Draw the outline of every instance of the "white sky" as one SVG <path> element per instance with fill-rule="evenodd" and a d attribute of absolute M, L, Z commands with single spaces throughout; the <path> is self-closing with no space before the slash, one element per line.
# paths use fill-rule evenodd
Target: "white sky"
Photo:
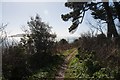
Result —
<path fill-rule="evenodd" d="M 75 1 L 73 0 L 0 0 L 0 1 L 5 2 L 62 2 L 71 1 Z M 102 0 L 74 0 L 77 1 L 90 1 L 97 2 L 101 2 Z M 109 0 L 109 1 L 113 1 L 114 0 Z M 115 0 L 116 1 L 120 1 L 120 0 Z M 106 2 L 108 0 L 104 0 Z"/>
<path fill-rule="evenodd" d="M 0 22 L 2 22 L 2 3 L 0 1 Z"/>
<path fill-rule="evenodd" d="M 0 0 L 3 2 L 66 2 L 68 0 Z"/>
<path fill-rule="evenodd" d="M 86 32 L 88 31 L 88 27 L 85 23 L 84 21 L 83 24 L 80 24 L 78 29 L 77 30 L 74 34 L 70 34 L 68 31 L 69 26 L 70 28 L 71 22 L 72 21 L 66 22 L 64 22 L 61 18 L 61 14 L 64 14 L 70 12 L 70 9 L 69 9 L 64 6 L 64 2 L 50 2 L 52 3 L 46 2 L 31 2 L 33 3 L 29 2 L 3 2 L 2 5 L 2 10 L 3 16 L 2 14 L 3 19 L 3 23 L 8 23 L 8 25 L 6 29 L 8 34 L 9 35 L 13 35 L 23 33 L 23 31 L 21 29 L 22 26 L 27 26 L 27 21 L 29 21 L 31 16 L 33 16 L 33 17 L 38 13 L 44 22 L 49 23 L 49 25 L 53 27 L 53 32 L 55 32 L 58 36 L 59 37 L 63 36 L 64 37 L 79 36 L 80 34 L 81 33 Z M 91 19 L 88 17 L 87 17 L 87 18 Z M 87 13 L 86 15 L 88 15 Z"/>

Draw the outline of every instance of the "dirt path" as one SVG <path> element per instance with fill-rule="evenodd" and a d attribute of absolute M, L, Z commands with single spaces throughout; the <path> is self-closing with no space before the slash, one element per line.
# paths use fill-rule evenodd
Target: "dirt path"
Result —
<path fill-rule="evenodd" d="M 75 55 L 76 50 L 73 51 L 73 52 L 68 55 L 65 59 L 65 60 L 62 65 L 61 65 L 59 70 L 58 71 L 57 76 L 56 74 L 55 80 L 64 80 L 64 75 L 69 63 L 71 59 L 71 58 L 75 56 L 74 53 Z"/>

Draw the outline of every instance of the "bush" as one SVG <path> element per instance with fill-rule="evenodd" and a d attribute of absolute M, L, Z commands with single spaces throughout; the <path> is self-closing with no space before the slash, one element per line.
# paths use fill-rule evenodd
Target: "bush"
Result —
<path fill-rule="evenodd" d="M 90 53 L 91 52 L 95 52 L 96 54 L 94 56 L 98 57 L 95 59 L 101 62 L 103 62 L 103 65 L 106 66 L 108 65 L 114 68 L 116 66 L 120 66 L 120 49 L 119 38 L 113 38 L 111 39 L 104 36 L 100 36 L 103 34 L 96 36 L 98 37 L 92 36 L 89 34 L 84 34 L 86 35 L 82 35 L 79 39 L 78 42 L 79 40 L 79 49 L 77 50 L 82 50 L 83 52 L 82 54 L 82 51 L 80 55 L 83 56 L 86 51 Z"/>
<path fill-rule="evenodd" d="M 111 39 L 107 38 L 103 35 L 98 35 L 97 37 L 93 36 L 90 35 L 92 34 L 84 34 L 79 38 L 80 39 L 76 42 L 79 43 L 78 54 L 75 56 L 80 60 L 78 61 L 82 64 L 79 66 L 83 67 L 81 68 L 77 67 L 79 68 L 79 73 L 76 74 L 80 76 L 77 76 L 77 78 L 85 78 L 93 80 L 92 79 L 108 80 L 110 79 L 115 80 L 119 80 L 120 70 L 119 71 L 120 65 L 120 51 L 119 38 L 115 38 Z M 72 65 L 75 66 L 75 65 L 76 64 Z M 77 69 L 76 67 L 75 69 Z M 82 72 L 81 70 L 82 69 Z"/>
<path fill-rule="evenodd" d="M 2 61 L 3 65 L 2 63 L 3 76 L 5 79 L 14 80 L 20 80 L 24 77 L 26 77 L 26 76 L 31 74 L 29 67 L 29 64 L 27 64 L 27 59 L 25 53 L 24 55 L 24 51 L 22 47 L 20 46 L 11 46 L 8 48 L 8 52 L 4 52 L 3 56 L 2 54 L 3 59 L 2 57 L 3 61 L 2 59 L 3 63 Z"/>
<path fill-rule="evenodd" d="M 5 79 L 12 80 L 19 80 L 33 79 L 34 75 L 38 78 L 43 77 L 52 76 L 60 63 L 61 64 L 62 60 L 63 62 L 63 58 L 55 53 L 54 54 L 55 44 L 55 39 L 56 35 L 51 33 L 51 27 L 47 24 L 41 21 L 40 17 L 37 15 L 34 20 L 32 17 L 31 19 L 28 23 L 28 25 L 30 29 L 30 33 L 25 33 L 23 39 L 22 37 L 20 43 L 16 44 L 18 45 L 12 45 L 5 48 L 4 49 L 3 53 L 4 51 L 2 58 L 3 56 L 3 66 L 2 64 L 3 70 L 3 76 Z M 44 73 L 45 72 L 47 73 Z"/>
<path fill-rule="evenodd" d="M 115 80 L 113 79 L 118 80 L 119 80 L 118 77 L 119 79 L 120 73 L 119 66 L 115 66 L 117 67 L 113 69 L 114 68 L 112 68 L 108 65 L 104 66 L 103 64 L 107 64 L 102 62 L 104 61 L 98 61 L 97 57 L 99 56 L 95 56 L 96 54 L 97 53 L 93 52 L 82 50 L 79 48 L 78 50 L 79 54 L 77 56 L 82 64 L 83 70 L 85 70 L 81 73 L 83 74 L 79 73 L 80 74 L 79 77 L 82 78 L 98 79 L 102 80 L 100 79 L 105 80 L 103 79 L 107 80 L 105 79 L 109 80 L 110 79 Z M 86 76 L 88 77 L 83 77 Z"/>

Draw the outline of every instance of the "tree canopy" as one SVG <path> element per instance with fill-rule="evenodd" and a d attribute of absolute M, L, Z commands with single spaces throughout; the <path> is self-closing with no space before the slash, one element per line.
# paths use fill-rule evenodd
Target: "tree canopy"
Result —
<path fill-rule="evenodd" d="M 51 52 L 49 51 L 53 48 L 54 42 L 56 35 L 52 33 L 51 28 L 53 27 L 51 27 L 47 24 L 46 23 L 41 21 L 41 19 L 38 14 L 37 14 L 35 18 L 32 18 L 31 16 L 31 20 L 28 22 L 27 23 L 30 29 L 30 34 L 27 34 L 28 39 L 29 38 L 27 42 L 28 45 L 29 43 L 29 49 L 31 50 L 30 46 L 31 47 L 34 46 L 35 47 L 34 52 L 35 53 L 40 53 L 38 54 L 45 53 Z"/>
<path fill-rule="evenodd" d="M 118 8 L 120 7 L 120 2 L 114 2 L 114 6 L 112 6 L 111 7 L 109 2 L 96 2 L 98 3 L 90 2 L 66 2 L 65 5 L 65 7 L 67 7 L 73 10 L 73 11 L 68 13 L 64 15 L 62 13 L 61 17 L 64 21 L 68 21 L 69 19 L 72 20 L 72 24 L 69 29 L 69 33 L 70 32 L 74 30 L 78 27 L 79 24 L 81 24 L 84 18 L 85 12 L 89 10 L 93 13 L 90 14 L 93 15 L 94 20 L 95 19 L 99 19 L 105 21 L 107 24 L 107 37 L 113 37 L 111 36 L 117 37 L 119 36 L 117 32 L 116 27 L 114 21 L 114 19 L 117 19 L 115 18 L 119 19 L 120 15 L 119 17 L 119 12 L 120 12 Z M 111 4 L 113 5 L 113 3 Z"/>

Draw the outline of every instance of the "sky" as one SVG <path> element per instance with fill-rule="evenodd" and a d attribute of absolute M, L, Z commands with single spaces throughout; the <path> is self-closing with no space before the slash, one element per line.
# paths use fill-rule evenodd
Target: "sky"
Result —
<path fill-rule="evenodd" d="M 70 34 L 68 30 L 68 29 L 71 25 L 72 24 L 71 21 L 65 22 L 61 19 L 61 14 L 65 14 L 71 11 L 71 10 L 65 7 L 64 4 L 66 2 L 9 2 L 10 1 L 8 0 L 8 2 L 5 2 L 0 3 L 0 7 L 2 8 L 0 14 L 2 18 L 2 23 L 6 24 L 7 22 L 8 26 L 7 25 L 6 29 L 8 36 L 18 34 L 24 33 L 23 32 L 21 28 L 24 26 L 28 27 L 27 26 L 27 21 L 31 20 L 30 19 L 30 17 L 35 17 L 36 14 L 40 14 L 38 15 L 43 19 L 41 20 L 47 23 L 54 28 L 51 29 L 53 30 L 51 31 L 56 33 L 58 37 L 63 37 L 61 38 L 68 37 L 76 37 L 80 36 L 80 34 L 88 31 L 89 30 L 89 26 L 87 25 L 85 20 L 84 20 L 82 24 L 80 24 L 77 30 L 74 34 Z M 90 19 L 91 19 L 89 14 L 87 13 L 86 12 L 85 19 Z"/>
<path fill-rule="evenodd" d="M 66 2 L 68 0 L 0 0 L 3 2 Z"/>

